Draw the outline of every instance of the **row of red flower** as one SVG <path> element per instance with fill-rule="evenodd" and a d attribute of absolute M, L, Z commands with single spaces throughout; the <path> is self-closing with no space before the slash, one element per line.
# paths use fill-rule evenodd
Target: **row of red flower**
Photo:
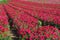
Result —
<path fill-rule="evenodd" d="M 24 12 L 18 12 L 15 14 L 14 12 L 16 12 L 16 11 L 12 12 L 13 9 L 10 8 L 10 9 L 8 9 L 9 14 L 13 14 L 9 16 L 11 17 L 14 21 L 13 22 L 20 26 L 20 27 L 19 26 L 17 30 L 18 30 L 18 33 L 19 35 L 22 35 L 22 38 L 25 38 L 26 40 L 34 40 L 37 39 L 38 40 L 52 39 L 52 40 L 55 40 L 56 39 L 56 40 L 60 40 L 60 31 L 56 28 L 52 26 L 42 26 L 42 27 L 38 27 L 38 26 L 31 27 L 31 24 L 29 26 L 28 23 L 31 23 L 31 22 L 29 22 L 29 21 L 32 21 L 33 22 L 35 19 L 33 21 L 31 20 L 28 21 L 28 19 L 27 19 L 28 22 L 26 23 L 24 22 L 26 20 L 25 18 L 27 18 L 27 17 L 30 19 L 30 17 L 29 18 L 27 14 L 24 14 Z M 9 8 L 9 6 L 6 7 Z M 22 15 L 21 17 L 20 15 Z M 36 21 L 34 23 L 36 23 Z M 22 17 L 23 17 L 23 20 Z M 12 16 L 12 15 L 14 15 Z M 24 15 L 23 15 L 24 14 Z M 24 16 L 24 17 L 23 17 Z M 33 19 L 33 18 L 32 18 Z"/>
<path fill-rule="evenodd" d="M 25 5 L 21 4 L 17 4 L 19 3 L 14 4 L 14 2 L 12 2 L 9 4 L 7 5 L 17 10 L 22 11 L 20 10 L 24 11 L 25 14 L 33 16 L 37 18 L 38 19 L 40 19 L 44 21 L 53 22 L 56 24 L 60 24 L 60 18 L 59 20 L 60 16 L 60 11 L 59 13 L 60 9 L 56 9 L 48 8 L 36 7 L 32 7 L 28 5 L 24 4 Z M 6 5 L 6 7 L 7 7 L 7 6 Z M 28 7 L 28 8 L 27 9 L 27 7 Z"/>
<path fill-rule="evenodd" d="M 12 8 L 6 5 L 5 8 L 7 9 L 8 13 L 12 19 L 13 19 L 14 23 L 18 23 L 20 25 L 19 21 L 22 21 L 27 22 L 25 23 L 32 25 L 30 24 L 34 25 L 38 24 L 38 22 L 39 20 L 27 14 L 23 11 L 21 9 L 20 13 L 19 11 Z"/>
<path fill-rule="evenodd" d="M 22 38 L 25 38 L 26 40 L 34 40 L 34 39 L 37 39 L 38 40 L 52 39 L 52 40 L 55 40 L 56 39 L 56 40 L 60 40 L 60 36 L 59 35 L 60 35 L 60 31 L 58 29 L 52 26 L 43 26 L 41 27 L 41 26 L 40 27 L 38 26 L 38 22 L 39 20 L 38 19 L 42 19 L 42 20 L 50 22 L 53 21 L 55 24 L 60 24 L 59 22 L 60 22 L 59 18 L 60 16 L 57 16 L 57 15 L 60 15 L 59 13 L 58 14 L 57 13 L 55 14 L 55 12 L 59 12 L 59 9 L 56 9 L 52 11 L 51 9 L 52 13 L 51 14 L 49 13 L 51 11 L 47 9 L 46 11 L 44 11 L 46 9 L 42 10 L 42 9 L 39 10 L 39 12 L 36 12 L 34 10 L 32 11 L 28 9 L 28 10 L 27 9 L 24 9 L 24 7 L 20 8 L 21 6 L 18 7 L 12 6 L 11 5 L 9 6 L 9 5 L 4 5 L 5 6 L 6 10 L 11 18 L 13 19 L 13 22 L 16 25 L 19 35 L 22 35 Z M 16 10 L 16 9 L 19 9 L 19 10 Z M 53 11 L 55 11 L 54 13 Z M 35 17 L 37 17 L 36 19 Z M 37 26 L 36 26 L 37 23 Z M 17 8 L 15 9 L 15 8 Z M 35 16 L 33 17 L 33 16 Z M 15 8 L 14 7 L 15 7 Z M 37 15 L 37 16 L 36 15 Z M 20 27 L 19 27 L 20 26 Z"/>
<path fill-rule="evenodd" d="M 18 29 L 18 34 L 22 36 L 21 37 L 27 40 L 60 40 L 60 30 L 59 30 L 56 28 L 52 26 L 44 26 L 40 27 L 37 27 L 39 28 L 35 27 L 31 28 L 32 27 L 27 28 L 27 29 L 23 27 L 23 28 Z"/>
<path fill-rule="evenodd" d="M 1 4 L 0 6 L 0 38 L 1 36 L 0 40 L 2 40 L 2 38 L 5 38 L 9 36 L 8 31 L 9 33 L 9 25 L 8 18 L 5 11 L 4 10 L 3 6 Z"/>
<path fill-rule="evenodd" d="M 21 0 L 11 0 L 10 3 L 13 3 L 11 2 L 22 4 L 27 5 L 32 7 L 33 6 L 37 7 L 41 7 L 52 8 L 56 8 L 54 9 L 58 8 L 59 10 L 60 6 L 59 8 L 60 4 L 45 4 L 33 2 Z"/>

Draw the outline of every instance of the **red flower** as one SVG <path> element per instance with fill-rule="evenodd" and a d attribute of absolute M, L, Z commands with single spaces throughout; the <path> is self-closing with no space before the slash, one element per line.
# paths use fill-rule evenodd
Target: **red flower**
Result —
<path fill-rule="evenodd" d="M 44 40 L 49 38 L 56 39 L 59 38 L 59 34 L 60 33 L 58 29 L 52 26 L 43 26 L 36 29 L 36 27 L 33 28 L 30 27 L 26 29 L 23 29 L 21 28 L 20 31 L 17 31 L 20 32 L 21 35 L 23 36 L 24 33 L 24 36 L 28 34 L 30 37 L 27 38 L 27 39 L 30 38 L 30 40 L 33 40 L 34 39 Z M 35 31 L 34 28 L 35 28 Z M 39 37 L 41 37 L 39 38 Z M 24 30 L 24 31 L 23 31 Z M 22 34 L 21 33 L 22 33 Z"/>
<path fill-rule="evenodd" d="M 8 1 L 6 0 L 4 1 L 4 0 L 2 0 L 2 3 L 0 3 L 1 5 L 0 5 L 0 25 L 1 25 L 0 29 L 2 32 L 4 32 L 8 30 L 8 27 L 10 22 L 8 22 L 9 19 L 12 19 L 12 21 L 13 22 L 12 25 L 14 25 L 17 30 L 17 31 L 19 35 L 22 35 L 23 39 L 25 37 L 26 34 L 28 36 L 29 35 L 29 37 L 26 37 L 28 39 L 30 38 L 30 40 L 34 40 L 35 39 L 36 40 L 37 39 L 37 40 L 40 40 L 41 39 L 41 40 L 44 40 L 48 38 L 52 38 L 52 39 L 59 38 L 59 36 L 58 35 L 59 33 L 56 33 L 60 31 L 56 28 L 52 26 L 41 26 L 40 28 L 39 25 L 38 25 L 39 23 L 38 22 L 41 19 L 42 21 L 47 21 L 47 22 L 54 22 L 55 24 L 60 24 L 60 9 L 56 8 L 58 6 L 51 4 L 50 5 L 49 4 L 40 4 L 40 3 L 35 3 L 35 2 L 25 2 L 25 1 L 21 1 L 21 0 L 12 0 L 11 1 L 9 0 Z M 7 28 L 5 28 L 6 26 Z M 49 6 L 46 5 L 49 5 Z M 58 31 L 56 32 L 56 31 Z M 50 7 L 49 6 L 50 6 Z M 56 6 L 56 7 L 55 7 Z M 55 8 L 56 8 L 56 9 Z"/>

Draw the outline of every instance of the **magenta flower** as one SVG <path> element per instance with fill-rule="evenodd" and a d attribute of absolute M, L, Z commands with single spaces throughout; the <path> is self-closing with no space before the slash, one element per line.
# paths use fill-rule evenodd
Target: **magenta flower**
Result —
<path fill-rule="evenodd" d="M 28 40 L 42 40 L 49 39 L 56 40 L 60 40 L 60 36 L 58 35 L 60 35 L 60 31 L 56 28 L 52 26 L 40 26 L 39 23 L 40 19 L 41 20 L 45 22 L 47 21 L 48 22 L 53 22 L 55 24 L 60 24 L 60 8 L 59 10 L 60 7 L 59 6 L 60 4 L 43 4 L 32 2 L 25 1 L 19 0 L 0 0 L 0 23 L 1 27 L 0 25 L 0 31 L 3 32 L 7 31 L 8 33 L 9 27 L 9 22 L 10 24 L 10 25 L 14 26 L 17 30 L 18 35 L 21 35 L 23 39 L 24 37 L 26 40 L 30 39 Z M 9 19 L 13 20 L 11 22 L 13 23 L 11 24 Z"/>
<path fill-rule="evenodd" d="M 34 40 L 34 39 L 44 40 L 49 38 L 55 40 L 55 39 L 58 39 L 59 40 L 59 38 L 60 37 L 59 34 L 60 34 L 59 30 L 58 29 L 52 26 L 43 26 L 36 29 L 34 30 L 34 28 L 37 28 L 35 27 L 30 29 L 30 27 L 26 29 L 22 29 L 21 27 L 20 31 L 17 32 L 21 35 L 23 36 L 24 35 L 24 37 L 23 38 L 26 38 L 25 36 L 29 37 L 27 39 L 29 39 L 29 40 Z M 27 34 L 29 34 L 27 35 Z M 28 36 L 29 35 L 29 36 Z"/>

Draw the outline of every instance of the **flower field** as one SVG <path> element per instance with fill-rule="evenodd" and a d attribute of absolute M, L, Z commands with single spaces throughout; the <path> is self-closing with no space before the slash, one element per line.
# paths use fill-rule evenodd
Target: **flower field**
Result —
<path fill-rule="evenodd" d="M 33 2 L 28 1 L 16 0 L 0 0 L 0 40 L 60 40 L 60 4 L 48 4 Z"/>

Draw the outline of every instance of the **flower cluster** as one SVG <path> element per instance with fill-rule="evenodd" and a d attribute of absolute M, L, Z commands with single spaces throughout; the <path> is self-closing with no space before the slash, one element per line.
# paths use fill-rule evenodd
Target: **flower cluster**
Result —
<path fill-rule="evenodd" d="M 18 33 L 22 36 L 21 37 L 26 39 L 27 40 L 48 40 L 46 39 L 53 40 L 60 40 L 60 30 L 59 30 L 56 28 L 52 26 L 41 26 L 43 27 L 35 28 L 37 27 L 31 28 L 29 28 L 25 29 L 25 28 L 18 29 Z"/>
<path fill-rule="evenodd" d="M 39 20 L 37 19 L 35 17 L 39 18 L 40 19 L 44 20 L 44 21 L 48 21 L 48 22 L 54 21 L 56 23 L 57 22 L 58 23 L 59 21 L 58 19 L 59 19 L 59 16 L 57 16 L 57 13 L 54 13 L 54 11 L 58 11 L 57 9 L 52 11 L 52 10 L 49 10 L 47 9 L 45 10 L 45 9 L 40 9 L 40 11 L 39 12 L 31 11 L 30 10 L 26 10 L 25 9 L 23 10 L 23 9 L 20 9 L 20 13 L 19 10 L 16 10 L 13 8 L 14 7 L 17 8 L 17 7 L 13 6 L 13 7 L 10 7 L 11 6 L 5 5 L 6 10 L 6 8 L 10 17 L 12 18 L 15 25 L 18 25 L 16 26 L 18 31 L 19 35 L 22 35 L 22 38 L 25 38 L 26 40 L 34 40 L 34 39 L 37 39 L 38 40 L 52 39 L 52 40 L 55 40 L 56 39 L 59 40 L 60 38 L 59 38 L 60 37 L 59 34 L 60 34 L 58 29 L 51 26 L 38 27 L 38 25 L 36 26 L 37 23 L 38 23 Z M 49 13 L 51 11 L 52 13 L 51 14 Z M 17 27 L 17 26 L 20 26 L 20 27 Z M 57 30 L 57 33 L 56 30 Z M 36 16 L 34 17 L 34 16 Z M 58 20 L 58 22 L 57 21 Z M 58 13 L 59 14 L 59 13 Z"/>
<path fill-rule="evenodd" d="M 10 17 L 11 19 L 12 17 L 13 22 L 15 25 L 19 25 L 20 27 L 21 22 L 20 24 L 21 21 L 27 23 L 29 25 L 36 25 L 37 24 L 38 26 L 38 22 L 39 20 L 35 18 L 34 17 L 27 14 L 25 13 L 27 12 L 21 11 L 19 12 L 18 10 L 14 10 L 14 9 L 6 5 L 5 6 L 5 7 L 7 10 Z"/>
<path fill-rule="evenodd" d="M 60 19 L 59 21 L 60 15 L 60 11 L 59 13 L 60 9 L 56 8 L 55 9 L 51 7 L 48 8 L 44 7 L 36 7 L 35 5 L 35 7 L 23 4 L 19 4 L 19 3 L 14 4 L 14 2 L 13 2 L 9 4 L 10 6 L 14 7 L 14 8 L 19 10 L 23 10 L 25 14 L 27 14 L 35 17 L 44 21 L 53 22 L 56 24 L 60 24 Z M 27 9 L 27 7 L 28 7 L 28 8 Z M 26 12 L 27 13 L 25 13 L 25 12 Z"/>
<path fill-rule="evenodd" d="M 10 4 L 11 3 L 19 3 L 18 5 L 22 4 L 27 5 L 31 7 L 33 6 L 38 7 L 45 7 L 43 8 L 47 7 L 45 8 L 51 8 L 55 9 L 58 8 L 59 10 L 60 6 L 59 8 L 60 4 L 47 4 L 43 3 L 45 4 L 33 2 L 28 1 L 16 0 L 11 0 Z M 15 4 L 15 5 L 16 5 L 17 4 Z"/>
<path fill-rule="evenodd" d="M 0 25 L 5 26 L 3 27 L 8 27 L 9 26 L 8 19 L 8 18 L 4 9 L 2 5 L 0 5 Z"/>
<path fill-rule="evenodd" d="M 60 11 L 59 13 L 60 9 L 56 8 L 58 9 L 54 8 L 56 9 L 52 8 L 55 6 L 53 4 L 53 6 L 48 8 L 47 6 L 46 8 L 47 4 L 45 7 L 42 7 L 42 3 L 40 7 L 38 3 L 38 5 L 35 3 L 32 4 L 29 2 L 30 3 L 26 2 L 23 3 L 22 1 L 20 4 L 18 1 L 20 0 L 16 0 L 15 0 L 15 1 L 14 3 L 14 0 L 11 1 L 13 2 L 7 3 L 9 4 L 4 4 L 4 8 L 7 9 L 4 11 L 6 11 L 9 17 L 10 18 L 11 18 L 13 23 L 12 26 L 16 27 L 18 35 L 21 35 L 19 36 L 23 38 L 20 40 L 24 39 L 29 40 L 60 40 L 60 29 L 59 31 L 56 27 L 52 26 L 39 26 L 39 23 L 40 19 L 44 21 L 50 22 L 54 22 L 56 24 L 60 24 Z M 5 24 L 8 25 L 8 19 L 6 15 L 5 17 L 6 14 L 3 10 L 1 14 L 2 16 L 0 16 L 1 21 L 0 24 L 4 25 L 5 27 Z M 1 26 L 1 31 L 7 30 L 5 28 Z M 32 6 L 27 5 L 30 4 Z M 17 1 L 18 2 L 17 4 L 16 1 Z M 25 3 L 25 4 L 24 5 L 24 3 Z M 27 4 L 27 3 L 28 3 L 29 4 Z M 36 5 L 35 6 L 35 4 L 36 4 Z M 1 8 L 2 8 L 2 7 L 1 6 Z M 28 7 L 28 8 L 27 9 L 27 7 Z M 3 15 L 3 14 L 4 14 L 5 15 Z"/>
<path fill-rule="evenodd" d="M 2 37 L 7 37 L 8 35 L 8 33 L 6 33 L 10 30 L 9 29 L 2 26 L 0 26 L 0 36 L 2 33 Z"/>
<path fill-rule="evenodd" d="M 1 4 L 0 6 L 0 40 L 7 40 L 9 39 L 10 35 L 9 36 L 10 31 L 9 33 L 10 28 L 9 27 L 8 16 L 7 16 L 3 6 Z M 8 36 L 8 39 L 7 38 Z M 7 39 L 5 39 L 5 38 L 6 38 Z"/>

